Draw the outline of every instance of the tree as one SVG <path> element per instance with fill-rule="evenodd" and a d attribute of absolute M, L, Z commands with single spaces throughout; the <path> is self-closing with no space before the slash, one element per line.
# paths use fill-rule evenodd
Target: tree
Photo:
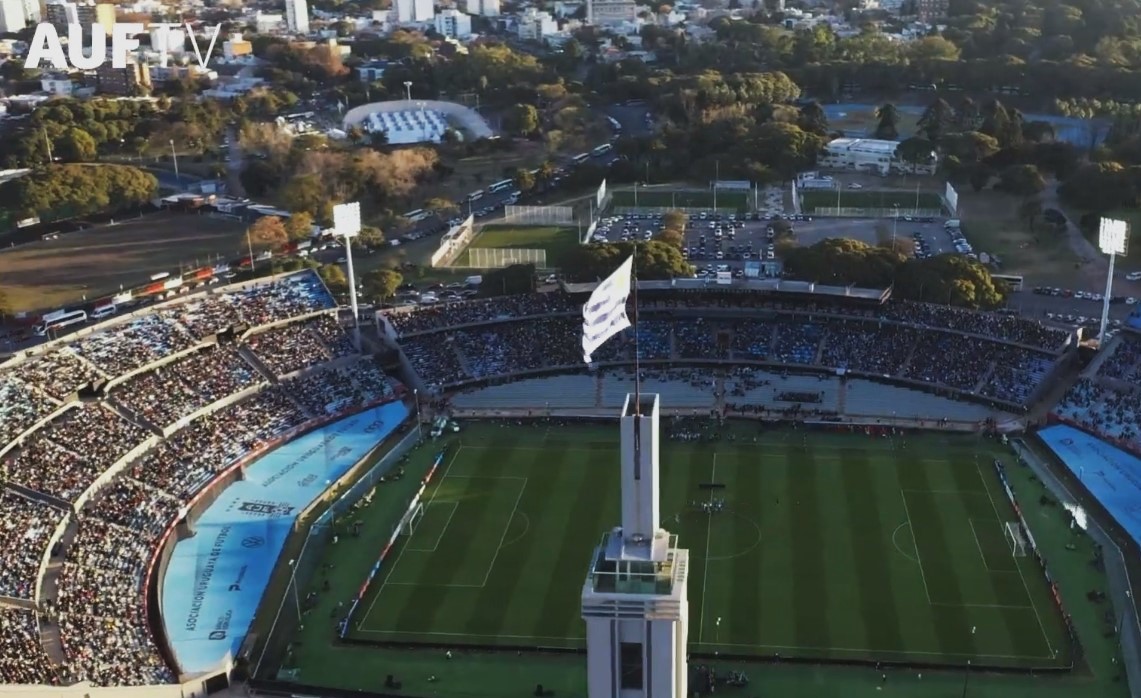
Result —
<path fill-rule="evenodd" d="M 485 297 L 505 295 L 510 295 L 533 292 L 536 288 L 536 268 L 533 263 L 510 265 L 506 267 L 489 271 L 483 274 L 479 287 L 479 295 Z"/>
<path fill-rule="evenodd" d="M 253 222 L 247 231 L 252 245 L 260 249 L 279 250 L 285 246 L 289 238 L 284 224 L 281 218 L 276 216 L 262 216 Z"/>
<path fill-rule="evenodd" d="M 436 197 L 425 202 L 423 206 L 424 209 L 435 213 L 442 218 L 449 218 L 459 213 L 459 206 L 452 201 L 441 197 Z"/>
<path fill-rule="evenodd" d="M 918 130 L 925 136 L 928 141 L 937 142 L 952 129 L 955 116 L 954 111 L 946 101 L 941 98 L 937 98 L 924 111 L 917 124 Z"/>
<path fill-rule="evenodd" d="M 814 100 L 800 108 L 797 123 L 802 130 L 821 136 L 827 136 L 828 132 L 828 122 L 826 114 L 818 101 Z"/>
<path fill-rule="evenodd" d="M 1026 223 L 1027 226 L 1033 233 L 1036 221 L 1042 213 L 1043 209 L 1042 205 L 1038 198 L 1027 198 L 1020 204 L 1018 212 L 1019 219 Z"/>
<path fill-rule="evenodd" d="M 292 242 L 299 242 L 310 239 L 312 235 L 313 218 L 308 212 L 298 212 L 293 214 L 285 221 L 284 226 L 288 240 Z"/>
<path fill-rule="evenodd" d="M 3 288 L 0 288 L 0 319 L 6 318 L 12 314 L 12 308 L 8 294 Z"/>
<path fill-rule="evenodd" d="M 1036 195 L 1045 189 L 1047 183 L 1035 165 L 1028 164 L 1010 166 L 1002 171 L 998 187 L 1005 191 L 1020 197 L 1028 197 Z"/>
<path fill-rule="evenodd" d="M 97 156 L 97 144 L 90 134 L 80 128 L 69 128 L 65 137 L 60 144 L 61 148 L 58 154 L 63 160 L 74 162 L 89 162 L 95 160 Z"/>
<path fill-rule="evenodd" d="M 331 292 L 338 295 L 347 293 L 348 289 L 348 281 L 344 271 L 340 265 L 336 264 L 325 264 L 318 268 L 318 273 Z"/>
<path fill-rule="evenodd" d="M 403 282 L 403 275 L 394 270 L 382 268 L 366 273 L 362 281 L 365 296 L 376 301 L 383 302 L 392 297 Z"/>
<path fill-rule="evenodd" d="M 369 249 L 376 250 L 385 244 L 385 237 L 382 230 L 373 226 L 363 226 L 358 235 L 354 240 L 361 246 Z"/>
<path fill-rule="evenodd" d="M 898 128 L 900 117 L 898 110 L 894 104 L 888 103 L 883 105 L 876 110 L 876 117 L 878 121 L 874 135 L 876 139 L 889 140 L 895 140 L 899 137 Z"/>
<path fill-rule="evenodd" d="M 898 144 L 896 154 L 902 161 L 915 165 L 931 163 L 935 150 L 935 146 L 933 142 L 924 138 L 918 137 L 906 138 Z"/>
<path fill-rule="evenodd" d="M 538 110 L 531 104 L 516 104 L 505 113 L 503 119 L 503 126 L 509 132 L 521 136 L 527 137 L 537 132 L 540 126 L 540 116 Z"/>
<path fill-rule="evenodd" d="M 690 277 L 693 273 L 693 267 L 685 261 L 677 247 L 656 240 L 636 245 L 629 243 L 607 243 L 575 247 L 564 256 L 562 271 L 567 280 L 581 282 L 595 282 L 609 275 L 632 253 L 637 252 L 637 274 L 639 279 L 646 280 Z"/>
<path fill-rule="evenodd" d="M 529 192 L 535 187 L 536 181 L 535 176 L 531 174 L 530 170 L 524 167 L 520 167 L 515 172 L 513 177 L 515 184 L 520 192 Z"/>

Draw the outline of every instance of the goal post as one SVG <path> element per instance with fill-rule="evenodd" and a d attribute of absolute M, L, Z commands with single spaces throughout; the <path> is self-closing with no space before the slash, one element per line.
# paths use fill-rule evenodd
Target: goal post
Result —
<path fill-rule="evenodd" d="M 406 515 L 401 521 L 399 533 L 404 536 L 409 536 L 413 534 L 424 514 L 424 505 L 420 502 L 417 503 Z"/>
<path fill-rule="evenodd" d="M 1027 555 L 1028 543 L 1019 522 L 1008 522 L 1004 524 L 1004 535 L 1014 557 L 1023 557 Z"/>

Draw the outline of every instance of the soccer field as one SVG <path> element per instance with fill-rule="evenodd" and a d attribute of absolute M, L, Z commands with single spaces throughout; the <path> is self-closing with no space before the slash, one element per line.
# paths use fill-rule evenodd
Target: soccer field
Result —
<path fill-rule="evenodd" d="M 806 213 L 815 212 L 817 208 L 835 208 L 839 197 L 840 208 L 892 209 L 893 206 L 899 206 L 899 215 L 906 215 L 915 210 L 941 210 L 943 206 L 941 197 L 934 192 L 914 191 L 890 190 L 810 190 L 800 190 L 802 210 Z"/>
<path fill-rule="evenodd" d="M 691 553 L 689 580 L 691 652 L 706 654 L 873 660 L 1028 667 L 1067 666 L 1071 662 L 1063 625 L 1039 568 L 1031 557 L 1014 557 L 1002 526 L 1015 518 L 991 466 L 991 443 L 972 437 L 927 436 L 887 439 L 797 431 L 767 431 L 754 441 L 700 443 L 663 441 L 661 452 L 662 523 Z M 349 631 L 354 639 L 401 643 L 581 648 L 584 642 L 578 602 L 594 545 L 619 519 L 617 428 L 589 427 L 538 428 L 472 425 L 454 442 L 435 481 L 425 493 L 424 516 L 384 562 Z M 711 496 L 701 483 L 724 484 L 714 495 L 726 499 L 726 511 L 709 515 L 693 504 Z"/>
<path fill-rule="evenodd" d="M 563 226 L 524 226 L 507 224 L 503 225 L 485 226 L 459 258 L 458 262 L 459 266 L 475 266 L 471 250 L 476 249 L 517 250 L 524 249 L 536 249 L 546 251 L 546 266 L 557 267 L 562 263 L 569 251 L 578 245 L 578 232 L 575 228 Z"/>
<path fill-rule="evenodd" d="M 611 206 L 618 208 L 642 208 L 711 209 L 715 207 L 721 210 L 732 209 L 743 212 L 748 206 L 748 192 L 729 190 L 718 190 L 716 200 L 712 191 L 648 189 L 640 188 L 636 193 L 632 190 L 612 192 Z"/>

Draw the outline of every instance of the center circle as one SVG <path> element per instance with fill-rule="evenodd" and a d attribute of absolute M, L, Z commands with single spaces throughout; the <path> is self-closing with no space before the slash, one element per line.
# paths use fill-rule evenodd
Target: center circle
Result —
<path fill-rule="evenodd" d="M 761 526 L 751 518 L 730 509 L 708 514 L 698 509 L 692 510 L 687 509 L 663 520 L 661 525 L 671 533 L 678 534 L 689 540 L 708 538 L 707 560 L 712 561 L 735 559 L 749 554 L 759 546 L 762 540 Z"/>

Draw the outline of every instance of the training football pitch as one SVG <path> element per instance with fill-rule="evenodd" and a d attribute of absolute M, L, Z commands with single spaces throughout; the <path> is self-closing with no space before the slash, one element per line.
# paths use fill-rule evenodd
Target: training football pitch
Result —
<path fill-rule="evenodd" d="M 927 191 L 879 190 L 851 190 L 845 189 L 815 190 L 809 189 L 800 191 L 802 211 L 812 213 L 821 208 L 825 209 L 837 207 L 890 210 L 894 206 L 898 206 L 900 215 L 905 215 L 917 210 L 941 210 L 943 206 L 942 199 L 938 194 Z"/>
<path fill-rule="evenodd" d="M 1016 518 L 993 471 L 994 445 L 977 437 L 937 435 L 879 438 L 857 435 L 785 430 L 745 433 L 732 441 L 700 443 L 663 440 L 661 451 L 661 522 L 690 552 L 689 588 L 691 653 L 786 657 L 1034 667 L 1069 666 L 1071 659 L 1064 628 L 1040 568 L 1032 557 L 1014 557 L 1003 526 Z M 349 630 L 352 639 L 408 644 L 574 648 L 585 646 L 578 602 L 594 545 L 619 519 L 618 443 L 616 427 L 507 427 L 477 423 L 458 435 L 425 495 L 424 515 L 384 561 Z M 712 497 L 725 501 L 724 511 L 706 515 L 699 504 Z"/>

